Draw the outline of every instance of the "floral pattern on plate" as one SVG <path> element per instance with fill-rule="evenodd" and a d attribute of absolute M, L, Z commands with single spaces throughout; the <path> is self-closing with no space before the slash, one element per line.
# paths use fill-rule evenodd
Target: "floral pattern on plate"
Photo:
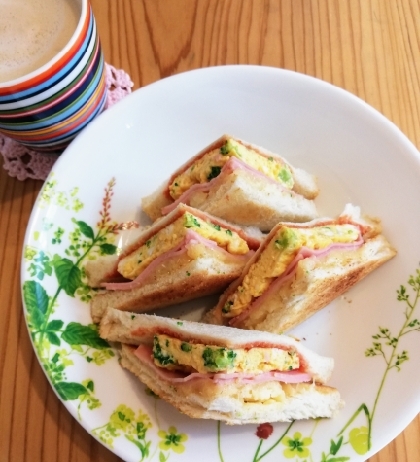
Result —
<path fill-rule="evenodd" d="M 116 237 L 120 231 L 136 226 L 134 222 L 118 223 L 111 218 L 111 207 L 117 181 L 113 178 L 106 185 L 96 224 L 90 224 L 75 217 L 84 207 L 77 186 L 68 191 L 60 190 L 53 173 L 42 189 L 38 202 L 39 211 L 59 207 L 67 222 L 64 226 L 48 219 L 48 213 L 38 220 L 43 226 L 35 231 L 24 247 L 24 275 L 22 288 L 27 324 L 38 359 L 60 399 L 74 404 L 78 420 L 83 421 L 87 413 L 98 411 L 107 397 L 97 395 L 94 380 L 88 375 L 78 380 L 68 380 L 67 371 L 74 366 L 76 357 L 85 361 L 89 370 L 98 366 L 107 367 L 109 360 L 116 360 L 118 353 L 105 341 L 99 337 L 96 324 L 79 322 L 78 314 L 62 316 L 61 303 L 63 297 L 79 300 L 87 313 L 89 309 L 88 304 L 95 292 L 87 286 L 84 265 L 87 260 L 117 253 Z M 395 332 L 381 325 L 372 337 L 372 345 L 365 350 L 365 358 L 380 357 L 385 363 L 385 368 L 379 382 L 374 402 L 360 404 L 342 428 L 328 438 L 329 446 L 319 453 L 313 450 L 313 442 L 323 430 L 319 428 L 322 420 L 314 420 L 310 432 L 301 430 L 299 421 L 283 424 L 262 424 L 250 431 L 260 440 L 255 445 L 255 452 L 249 455 L 248 461 L 257 462 L 274 453 L 285 460 L 331 462 L 351 461 L 353 454 L 364 455 L 371 449 L 375 436 L 374 418 L 384 385 L 390 373 L 398 373 L 405 362 L 409 361 L 409 352 L 400 348 L 400 341 L 404 336 L 420 331 L 420 320 L 415 316 L 420 294 L 420 271 L 416 270 L 415 274 L 410 276 L 406 285 L 400 285 L 396 298 L 404 306 L 400 328 Z M 167 426 L 160 425 L 160 411 L 157 404 L 158 398 L 147 388 L 143 395 L 154 402 L 154 416 L 139 406 L 120 404 L 97 426 L 90 432 L 111 449 L 122 438 L 138 449 L 136 460 L 153 460 L 166 461 L 170 456 L 183 454 L 192 436 L 179 430 L 176 421 Z M 223 435 L 224 426 L 217 422 L 214 437 L 217 441 L 217 452 L 220 462 L 226 462 L 223 449 L 227 443 Z"/>

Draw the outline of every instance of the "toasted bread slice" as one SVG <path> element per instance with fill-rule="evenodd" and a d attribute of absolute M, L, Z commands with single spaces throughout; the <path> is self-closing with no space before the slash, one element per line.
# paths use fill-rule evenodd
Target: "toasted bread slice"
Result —
<path fill-rule="evenodd" d="M 153 344 L 153 338 L 156 333 L 165 333 L 187 342 L 200 343 L 219 346 L 232 349 L 240 348 L 249 349 L 253 347 L 279 348 L 287 350 L 292 349 L 297 352 L 301 361 L 301 371 L 309 373 L 316 382 L 324 384 L 330 379 L 334 365 L 333 359 L 319 355 L 308 348 L 292 337 L 285 335 L 281 335 L 255 330 L 251 331 L 224 326 L 219 326 L 190 321 L 173 319 L 160 316 L 125 312 L 112 308 L 108 308 L 105 313 L 100 323 L 100 336 L 106 340 L 134 345 Z"/>
<path fill-rule="evenodd" d="M 179 204 L 177 208 L 140 234 L 136 240 L 126 247 L 118 258 L 100 259 L 86 266 L 86 272 L 91 286 L 102 287 L 105 281 L 106 292 L 97 294 L 91 301 L 91 312 L 94 322 L 98 322 L 107 306 L 112 306 L 119 309 L 143 312 L 179 303 L 207 295 L 222 292 L 233 280 L 239 276 L 243 267 L 254 252 L 248 249 L 257 249 L 260 244 L 260 237 L 246 233 L 243 229 L 183 204 Z M 125 265 L 124 270 L 134 272 L 133 281 L 119 283 L 117 279 L 122 277 L 119 265 Z M 153 247 L 158 252 L 142 270 L 138 270 L 138 264 L 150 257 Z M 204 238 L 195 231 L 212 233 L 215 240 Z M 143 246 L 145 257 L 140 257 L 136 250 Z M 165 250 L 160 253 L 159 243 L 166 245 Z M 188 224 L 177 219 L 182 217 L 188 217 Z M 217 244 L 219 237 L 226 249 Z M 172 223 L 176 223 L 177 228 L 168 228 Z M 231 245 L 238 254 L 229 251 Z M 161 238 L 155 237 L 162 231 Z"/>
<path fill-rule="evenodd" d="M 202 321 L 212 324 L 229 325 L 245 329 L 255 329 L 278 333 L 290 330 L 323 308 L 358 282 L 378 267 L 395 256 L 396 252 L 383 235 L 379 234 L 380 228 L 377 220 L 371 221 L 371 227 L 367 221 L 353 217 L 359 223 L 363 222 L 365 227 L 364 241 L 358 248 L 337 248 L 319 256 L 315 254 L 298 261 L 292 274 L 277 285 L 274 280 L 266 291 L 257 298 L 252 299 L 250 303 L 238 316 L 230 318 L 223 314 L 228 299 L 239 290 L 244 278 L 272 240 L 276 233 L 284 224 L 280 224 L 272 230 L 260 248 L 244 268 L 240 278 L 232 283 L 220 298 L 218 304 L 203 316 Z M 322 219 L 314 224 L 322 224 Z M 311 225 L 301 225 L 307 227 Z"/>
<path fill-rule="evenodd" d="M 156 373 L 155 368 L 148 363 L 142 361 L 134 354 L 135 348 L 129 345 L 122 345 L 121 365 L 133 373 L 150 389 L 161 398 L 168 402 L 181 412 L 192 418 L 211 419 L 222 421 L 230 425 L 255 424 L 270 422 L 288 422 L 293 420 L 326 417 L 333 417 L 344 404 L 337 390 L 329 386 L 312 383 L 289 384 L 275 381 L 267 382 L 260 384 L 247 384 L 236 381 L 227 384 L 217 383 L 204 378 L 175 384 L 161 379 Z"/>
<path fill-rule="evenodd" d="M 223 254 L 216 250 L 207 248 L 200 248 L 200 258 L 191 259 L 190 254 L 186 253 L 169 259 L 155 270 L 139 287 L 128 290 L 106 291 L 98 294 L 91 300 L 91 315 L 94 322 L 99 322 L 104 312 L 109 306 L 126 311 L 146 312 L 151 310 L 165 307 L 215 293 L 220 293 L 234 280 L 241 274 L 245 261 L 236 257 Z"/>
<path fill-rule="evenodd" d="M 333 360 L 315 353 L 291 337 L 272 334 L 266 332 L 242 330 L 228 327 L 206 325 L 199 323 L 147 315 L 139 315 L 108 309 L 100 324 L 100 336 L 109 341 L 122 343 L 122 356 L 121 365 L 131 371 L 156 394 L 190 417 L 221 420 L 231 424 L 260 423 L 333 416 L 343 404 L 338 391 L 333 388 L 325 386 L 325 382 L 330 378 L 333 367 Z M 266 364 L 271 351 L 293 352 L 300 359 L 298 372 L 306 375 L 305 382 L 289 383 L 287 377 L 290 371 L 285 372 L 283 376 L 275 379 L 273 375 L 267 375 L 258 368 L 247 374 L 235 373 L 230 379 L 228 370 L 220 377 L 212 372 L 188 375 L 194 371 L 186 371 L 174 378 L 172 370 L 160 367 L 153 361 L 151 346 L 156 335 L 163 335 L 167 339 L 175 339 L 188 345 L 201 344 L 215 349 L 230 350 L 237 355 L 242 350 L 250 353 L 254 348 L 268 350 L 262 355 Z M 143 351 L 135 352 L 138 345 Z"/>
<path fill-rule="evenodd" d="M 232 140 L 266 158 L 278 159 L 289 168 L 293 177 L 294 185 L 292 190 L 285 189 L 277 182 L 269 179 L 261 174 L 252 174 L 249 170 L 247 175 L 239 175 L 242 179 L 239 185 L 234 185 L 234 189 L 230 190 L 228 186 L 224 186 L 224 191 L 218 192 L 224 181 L 228 180 L 230 175 L 222 174 L 222 178 L 216 178 L 212 180 L 210 190 L 192 195 L 187 202 L 195 207 L 212 211 L 215 216 L 226 217 L 227 220 L 237 224 L 249 226 L 260 226 L 259 222 L 250 215 L 235 218 L 235 207 L 245 208 L 249 202 L 255 209 L 261 201 L 262 208 L 258 211 L 257 216 L 262 216 L 261 229 L 268 230 L 280 220 L 286 221 L 295 220 L 299 222 L 308 221 L 316 216 L 316 210 L 312 200 L 317 196 L 319 191 L 314 176 L 301 169 L 292 167 L 285 159 L 262 148 L 230 136 L 224 135 L 201 151 L 176 170 L 172 176 L 166 181 L 152 194 L 142 199 L 142 207 L 144 211 L 151 219 L 155 220 L 167 212 L 163 210 L 175 202 L 169 193 L 169 186 L 179 174 L 187 170 L 198 160 L 210 152 L 221 148 L 228 140 Z M 230 199 L 231 195 L 236 189 L 240 189 L 242 197 L 240 203 L 234 200 L 232 204 L 227 203 Z M 236 175 L 229 180 L 231 184 L 235 181 Z M 223 206 L 219 214 L 218 210 L 220 206 Z"/>
<path fill-rule="evenodd" d="M 273 182 L 268 182 L 260 176 L 256 176 L 246 170 L 236 170 L 225 175 L 222 173 L 212 187 L 205 193 L 192 194 L 190 198 L 190 204 L 194 207 L 242 226 L 257 226 L 263 231 L 270 231 L 279 221 L 298 222 L 309 222 L 318 216 L 315 204 L 313 201 L 285 189 Z"/>
<path fill-rule="evenodd" d="M 245 329 L 255 329 L 278 333 L 287 331 L 295 327 L 326 306 L 335 299 L 344 293 L 379 266 L 395 256 L 395 251 L 382 235 L 369 240 L 358 250 L 343 251 L 339 250 L 333 251 L 324 257 L 303 259 L 297 265 L 294 278 L 271 292 L 257 309 L 250 310 L 247 316 L 240 321 L 236 322 L 234 326 Z M 235 281 L 220 298 L 217 306 L 204 315 L 203 322 L 214 324 L 226 324 L 229 322 L 222 315 L 222 310 L 227 298 L 236 288 L 239 281 Z"/>
<path fill-rule="evenodd" d="M 93 288 L 99 288 L 104 283 L 118 281 L 122 280 L 122 276 L 118 271 L 118 264 L 125 258 L 134 252 L 164 228 L 170 225 L 186 212 L 188 212 L 206 221 L 230 230 L 234 232 L 247 242 L 249 248 L 254 250 L 258 249 L 262 239 L 262 234 L 253 228 L 245 229 L 234 225 L 224 220 L 181 203 L 172 212 L 158 220 L 153 225 L 143 229 L 141 233 L 125 247 L 118 257 L 105 257 L 95 260 L 89 261 L 86 266 L 86 272 L 88 280 L 88 285 Z"/>

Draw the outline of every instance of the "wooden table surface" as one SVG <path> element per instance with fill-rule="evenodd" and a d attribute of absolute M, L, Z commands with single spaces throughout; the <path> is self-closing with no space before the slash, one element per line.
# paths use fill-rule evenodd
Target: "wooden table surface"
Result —
<path fill-rule="evenodd" d="M 227 64 L 257 64 L 290 69 L 323 79 L 356 94 L 397 124 L 416 146 L 420 148 L 420 0 L 91 0 L 94 10 L 107 62 L 130 73 L 136 88 L 174 74 L 202 67 Z M 0 179 L 0 295 L 2 314 L 0 318 L 0 462 L 39 461 L 81 462 L 92 461 L 110 462 L 120 460 L 90 436 L 70 415 L 54 394 L 35 357 L 25 325 L 19 287 L 19 273 L 22 243 L 31 210 L 42 181 L 19 181 L 10 177 L 1 168 Z M 420 462 L 420 419 L 419 415 L 402 434 L 368 461 L 373 462 Z"/>

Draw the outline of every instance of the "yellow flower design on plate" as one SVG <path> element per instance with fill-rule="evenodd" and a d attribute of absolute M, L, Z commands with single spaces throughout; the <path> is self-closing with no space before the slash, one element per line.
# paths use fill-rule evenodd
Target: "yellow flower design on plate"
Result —
<path fill-rule="evenodd" d="M 302 434 L 300 432 L 296 432 L 292 438 L 288 436 L 285 437 L 282 442 L 287 448 L 283 452 L 285 457 L 291 459 L 296 457 L 301 458 L 307 458 L 310 454 L 310 450 L 306 447 L 312 444 L 312 438 L 308 437 L 302 438 Z"/>
<path fill-rule="evenodd" d="M 356 453 L 361 455 L 365 454 L 368 450 L 368 428 L 365 426 L 358 428 L 354 428 L 350 431 L 349 436 L 349 441 Z"/>
<path fill-rule="evenodd" d="M 161 430 L 158 432 L 158 436 L 163 440 L 159 444 L 159 448 L 166 451 L 172 449 L 176 453 L 180 454 L 184 452 L 185 448 L 183 444 L 189 437 L 185 434 L 178 434 L 175 426 L 170 426 L 168 432 Z"/>

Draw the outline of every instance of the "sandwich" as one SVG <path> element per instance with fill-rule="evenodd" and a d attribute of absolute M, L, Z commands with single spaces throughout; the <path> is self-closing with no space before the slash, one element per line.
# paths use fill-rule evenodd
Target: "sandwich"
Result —
<path fill-rule="evenodd" d="M 213 419 L 232 424 L 263 423 L 334 416 L 344 404 L 337 390 L 326 385 L 332 373 L 333 360 L 316 354 L 291 337 L 264 332 L 243 330 L 222 326 L 216 326 L 149 315 L 123 312 L 109 308 L 101 321 L 99 331 L 101 337 L 108 341 L 121 343 L 121 365 L 133 373 L 154 393 L 183 413 L 194 418 Z"/>
<path fill-rule="evenodd" d="M 223 292 L 230 282 L 240 276 L 243 267 L 260 244 L 260 233 L 253 235 L 240 228 L 180 203 L 170 214 L 157 221 L 138 236 L 136 240 L 126 247 L 116 259 L 100 259 L 89 262 L 85 268 L 89 286 L 105 289 L 91 300 L 91 312 L 94 323 L 99 321 L 105 309 L 109 306 L 119 309 L 143 312 L 182 302 L 206 295 Z"/>
<path fill-rule="evenodd" d="M 338 219 L 322 219 L 305 224 L 280 223 L 270 232 L 258 250 L 245 266 L 240 277 L 229 286 L 215 307 L 204 315 L 203 322 L 222 325 L 228 325 L 245 329 L 255 329 L 278 333 L 286 331 L 296 326 L 324 307 L 382 264 L 395 256 L 396 252 L 382 234 L 379 220 L 370 219 L 361 217 L 359 208 L 348 204 Z"/>
<path fill-rule="evenodd" d="M 259 147 L 229 136 L 224 135 L 185 163 L 156 191 L 142 200 L 142 209 L 153 220 L 168 213 L 181 202 L 242 226 L 257 226 L 263 231 L 268 231 L 280 221 L 305 222 L 318 217 L 313 199 L 319 194 L 315 178 L 303 170 L 293 167 L 284 159 Z"/>

